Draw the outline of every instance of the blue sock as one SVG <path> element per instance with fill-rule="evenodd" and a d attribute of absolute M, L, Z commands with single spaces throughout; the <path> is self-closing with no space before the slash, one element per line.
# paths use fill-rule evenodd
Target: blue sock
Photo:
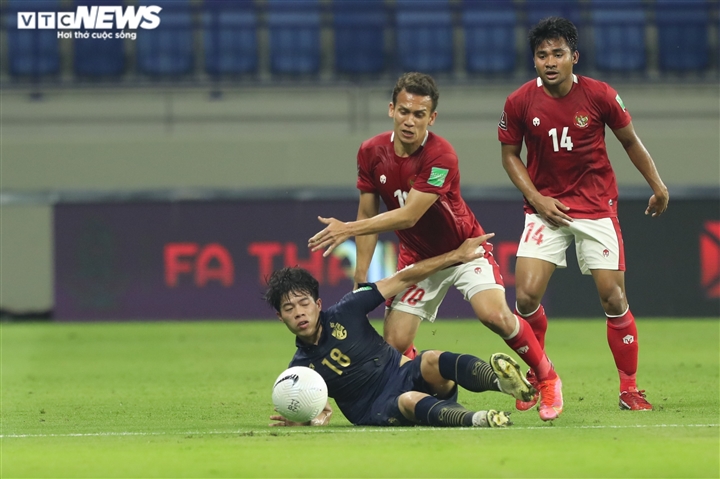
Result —
<path fill-rule="evenodd" d="M 421 424 L 426 425 L 440 427 L 455 427 L 462 426 L 467 427 L 472 426 L 472 419 L 474 412 L 468 410 L 456 402 L 443 400 L 439 400 L 431 396 L 427 396 L 419 401 L 415 407 L 415 417 Z"/>
<path fill-rule="evenodd" d="M 448 352 L 443 352 L 439 358 L 439 370 L 443 378 L 453 380 L 459 385 L 468 390 L 474 392 L 481 392 L 490 390 L 495 391 L 500 391 L 497 376 L 490 365 L 484 361 L 474 356 L 466 354 L 459 354 Z"/>

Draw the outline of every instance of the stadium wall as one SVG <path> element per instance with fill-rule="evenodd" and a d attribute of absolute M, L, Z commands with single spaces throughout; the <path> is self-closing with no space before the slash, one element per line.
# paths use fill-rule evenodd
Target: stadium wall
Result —
<path fill-rule="evenodd" d="M 15 310 L 51 310 L 53 306 L 52 202 L 56 195 L 43 196 L 44 200 L 6 201 L 8 194 L 85 191 L 98 192 L 208 188 L 237 189 L 277 189 L 353 187 L 355 172 L 354 155 L 361 141 L 392 126 L 386 114 L 390 92 L 389 88 L 355 87 L 226 89 L 218 100 L 202 88 L 123 88 L 47 89 L 40 100 L 31 100 L 30 89 L 16 88 L 2 91 L 2 167 L 0 181 L 3 198 L 1 206 L 0 307 Z M 654 158 L 669 189 L 720 188 L 720 104 L 717 84 L 615 85 L 634 117 L 636 129 Z M 500 163 L 495 127 L 506 96 L 518 85 L 442 86 L 439 115 L 434 131 L 450 139 L 460 156 L 463 188 L 491 190 L 511 187 Z M 645 184 L 609 131 L 608 144 L 620 187 L 640 187 Z"/>

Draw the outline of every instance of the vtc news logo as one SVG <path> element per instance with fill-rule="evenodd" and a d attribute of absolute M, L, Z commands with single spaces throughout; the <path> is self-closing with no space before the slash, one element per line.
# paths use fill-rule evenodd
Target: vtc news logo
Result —
<path fill-rule="evenodd" d="M 139 28 L 146 29 L 156 29 L 160 24 L 160 18 L 159 14 L 162 8 L 158 6 L 129 6 L 124 8 L 120 6 L 78 6 L 75 11 L 47 12 L 37 12 L 29 11 L 17 12 L 17 29 L 46 29 L 75 30 L 114 29 L 119 30 L 128 29 L 135 30 Z"/>

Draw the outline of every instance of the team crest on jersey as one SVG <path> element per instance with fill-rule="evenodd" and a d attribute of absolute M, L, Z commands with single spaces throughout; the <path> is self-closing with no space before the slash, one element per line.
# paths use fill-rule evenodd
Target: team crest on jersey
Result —
<path fill-rule="evenodd" d="M 345 328 L 340 324 L 331 322 L 330 325 L 332 329 L 332 336 L 339 340 L 344 340 L 347 336 L 347 332 Z"/>
<path fill-rule="evenodd" d="M 535 127 L 538 127 L 540 124 L 540 119 L 538 117 L 534 117 L 536 118 L 533 118 L 532 122 Z"/>
<path fill-rule="evenodd" d="M 586 128 L 589 124 L 589 116 L 586 112 L 582 111 L 578 111 L 575 115 L 575 125 L 579 128 Z"/>
<path fill-rule="evenodd" d="M 507 112 L 503 111 L 498 125 L 500 129 L 507 131 L 507 122 L 506 113 Z"/>
<path fill-rule="evenodd" d="M 379 179 L 381 184 L 385 184 L 387 180 L 385 175 L 383 175 L 385 174 L 381 175 Z"/>

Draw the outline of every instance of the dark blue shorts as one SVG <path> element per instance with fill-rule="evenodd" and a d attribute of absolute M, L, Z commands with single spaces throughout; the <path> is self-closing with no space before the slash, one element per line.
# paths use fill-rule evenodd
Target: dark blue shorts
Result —
<path fill-rule="evenodd" d="M 431 389 L 421 375 L 421 353 L 414 359 L 397 368 L 391 369 L 385 387 L 372 404 L 368 413 L 355 425 L 386 426 L 413 426 L 417 424 L 404 417 L 400 411 L 397 398 L 402 394 L 409 391 L 417 391 L 432 395 Z M 457 401 L 457 386 L 455 386 L 450 397 L 442 399 Z"/>

